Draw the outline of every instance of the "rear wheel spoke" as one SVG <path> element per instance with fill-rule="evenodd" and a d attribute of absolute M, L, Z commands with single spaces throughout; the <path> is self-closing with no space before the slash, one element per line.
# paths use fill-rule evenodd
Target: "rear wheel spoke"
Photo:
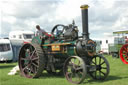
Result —
<path fill-rule="evenodd" d="M 33 62 L 32 64 L 33 66 L 38 67 L 38 65 Z"/>
<path fill-rule="evenodd" d="M 30 60 L 27 58 L 22 58 L 20 59 L 24 61 L 25 60 Z"/>
<path fill-rule="evenodd" d="M 23 68 L 23 72 L 26 70 L 28 70 L 28 66 L 26 66 Z"/>
<path fill-rule="evenodd" d="M 31 59 L 33 60 L 32 61 L 38 60 L 40 58 L 36 57 Z"/>

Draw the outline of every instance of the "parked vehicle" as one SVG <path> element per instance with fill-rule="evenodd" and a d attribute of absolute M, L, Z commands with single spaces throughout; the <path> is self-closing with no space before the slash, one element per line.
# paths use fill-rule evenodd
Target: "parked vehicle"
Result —
<path fill-rule="evenodd" d="M 30 31 L 11 31 L 9 34 L 9 38 L 11 42 L 13 51 L 13 61 L 17 61 L 18 59 L 19 51 L 21 47 L 24 43 L 28 43 L 31 42 L 31 41 L 34 36 L 34 32 Z"/>
<path fill-rule="evenodd" d="M 12 61 L 13 57 L 13 53 L 11 43 L 9 39 L 0 39 L 0 61 Z"/>
<path fill-rule="evenodd" d="M 9 34 L 9 39 L 10 39 L 12 43 L 19 44 L 28 43 L 26 42 L 31 42 L 31 41 L 34 36 L 34 32 L 30 31 L 11 31 Z"/>
<path fill-rule="evenodd" d="M 121 31 L 113 32 L 114 38 L 114 42 L 115 43 L 111 44 L 108 45 L 109 49 L 109 53 L 112 54 L 112 57 L 116 57 L 119 58 L 119 52 L 122 46 L 128 42 L 128 30 L 124 31 Z"/>

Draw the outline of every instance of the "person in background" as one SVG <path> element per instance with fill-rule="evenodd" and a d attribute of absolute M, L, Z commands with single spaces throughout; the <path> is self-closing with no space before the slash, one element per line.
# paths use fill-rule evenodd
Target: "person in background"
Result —
<path fill-rule="evenodd" d="M 128 37 L 127 36 L 123 37 L 125 38 L 125 43 L 128 43 Z"/>

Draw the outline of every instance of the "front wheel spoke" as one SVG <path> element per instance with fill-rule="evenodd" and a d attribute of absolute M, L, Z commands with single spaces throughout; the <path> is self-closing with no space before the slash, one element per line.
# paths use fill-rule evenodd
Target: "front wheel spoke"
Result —
<path fill-rule="evenodd" d="M 100 70 L 99 72 L 103 74 L 105 77 L 105 73 Z"/>
<path fill-rule="evenodd" d="M 72 65 L 74 64 L 70 63 L 69 62 L 68 67 L 72 68 L 74 66 Z"/>
<path fill-rule="evenodd" d="M 76 68 L 76 66 L 73 62 L 72 65 L 75 70 Z"/>
<path fill-rule="evenodd" d="M 79 74 L 76 73 L 75 75 L 78 79 L 79 81 L 81 79 L 79 75 Z"/>
<path fill-rule="evenodd" d="M 101 62 L 101 56 L 99 59 L 99 65 Z"/>
<path fill-rule="evenodd" d="M 78 61 L 78 65 L 80 65 L 80 61 Z"/>
<path fill-rule="evenodd" d="M 97 64 L 93 61 L 91 62 L 95 65 Z"/>
<path fill-rule="evenodd" d="M 72 79 L 73 75 L 70 71 L 69 74 L 67 71 L 67 77 L 68 75 L 69 79 Z"/>
<path fill-rule="evenodd" d="M 83 68 L 84 67 L 80 66 L 75 69 L 77 70 L 82 70 Z"/>
<path fill-rule="evenodd" d="M 101 67 L 101 69 L 107 69 L 107 67 Z"/>
<path fill-rule="evenodd" d="M 101 65 L 102 65 L 106 62 L 105 61 L 100 64 Z"/>
<path fill-rule="evenodd" d="M 101 72 L 99 70 L 99 77 L 101 80 Z"/>
<path fill-rule="evenodd" d="M 96 60 L 96 56 L 95 59 L 95 65 L 97 65 Z"/>

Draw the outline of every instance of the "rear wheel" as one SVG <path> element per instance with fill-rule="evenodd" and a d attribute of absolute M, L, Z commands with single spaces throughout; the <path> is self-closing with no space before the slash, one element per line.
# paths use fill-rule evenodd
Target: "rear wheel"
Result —
<path fill-rule="evenodd" d="M 43 70 L 45 65 L 45 61 L 44 54 L 40 46 L 36 44 L 31 44 L 30 43 L 23 45 L 23 46 L 20 51 L 19 57 L 19 61 L 18 61 L 21 74 L 22 75 L 25 77 L 30 78 L 35 78 L 40 76 Z"/>

